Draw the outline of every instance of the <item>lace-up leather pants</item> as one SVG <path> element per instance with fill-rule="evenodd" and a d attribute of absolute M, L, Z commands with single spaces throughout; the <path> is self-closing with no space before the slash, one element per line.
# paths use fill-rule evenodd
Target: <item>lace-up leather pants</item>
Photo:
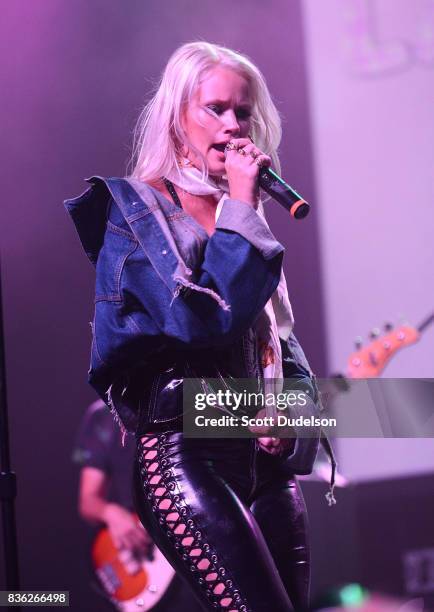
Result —
<path fill-rule="evenodd" d="M 292 475 L 285 473 L 282 460 L 263 451 L 255 439 L 187 439 L 180 431 L 153 432 L 139 438 L 134 477 L 134 492 L 136 508 L 143 524 L 179 575 L 187 581 L 205 610 L 225 610 L 229 612 L 282 612 L 306 610 L 308 605 L 309 573 L 309 552 L 306 539 L 306 512 L 303 497 Z"/>

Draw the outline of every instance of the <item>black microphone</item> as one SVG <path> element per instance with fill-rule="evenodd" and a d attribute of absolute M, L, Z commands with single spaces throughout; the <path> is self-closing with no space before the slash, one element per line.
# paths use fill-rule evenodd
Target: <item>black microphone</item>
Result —
<path fill-rule="evenodd" d="M 276 173 L 270 168 L 262 167 L 259 173 L 259 183 L 260 187 L 287 210 L 296 219 L 302 219 L 308 215 L 310 209 L 310 205 L 289 185 Z"/>

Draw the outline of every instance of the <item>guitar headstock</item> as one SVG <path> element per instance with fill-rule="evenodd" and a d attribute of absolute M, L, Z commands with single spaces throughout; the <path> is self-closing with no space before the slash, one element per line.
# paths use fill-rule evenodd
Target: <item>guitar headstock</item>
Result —
<path fill-rule="evenodd" d="M 358 350 L 350 355 L 347 365 L 347 376 L 350 378 L 371 378 L 378 377 L 389 361 L 396 353 L 399 350 L 414 343 L 419 339 L 420 335 L 418 330 L 408 325 L 401 325 L 394 328 L 391 324 L 385 326 L 386 332 L 381 335 L 378 329 L 371 332 L 371 342 L 363 348 L 358 341 Z"/>

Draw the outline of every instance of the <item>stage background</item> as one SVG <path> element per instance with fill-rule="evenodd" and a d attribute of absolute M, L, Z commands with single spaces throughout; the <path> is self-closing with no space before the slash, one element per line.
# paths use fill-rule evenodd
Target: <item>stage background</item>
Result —
<path fill-rule="evenodd" d="M 306 50 L 312 139 L 315 162 L 315 178 L 320 234 L 321 267 L 323 276 L 328 365 L 331 372 L 341 371 L 349 354 L 354 350 L 354 338 L 360 334 L 367 343 L 369 331 L 387 321 L 397 325 L 401 316 L 416 326 L 434 311 L 432 230 L 434 226 L 433 188 L 434 143 L 434 2 L 430 0 L 328 0 L 324 2 L 302 1 Z M 347 477 L 357 481 L 432 471 L 434 463 L 434 444 L 432 439 L 341 439 L 338 444 L 340 467 Z M 419 343 L 400 352 L 385 370 L 386 377 L 434 377 L 434 328 L 427 329 Z"/>

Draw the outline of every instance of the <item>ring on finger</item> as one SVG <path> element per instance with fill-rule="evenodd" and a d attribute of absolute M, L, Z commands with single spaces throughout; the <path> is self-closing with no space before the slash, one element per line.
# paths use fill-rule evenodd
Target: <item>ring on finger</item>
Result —
<path fill-rule="evenodd" d="M 247 155 L 246 154 L 246 151 L 245 150 L 241 148 L 242 149 L 238 149 L 238 153 L 243 156 Z"/>
<path fill-rule="evenodd" d="M 225 149 L 226 151 L 233 150 L 238 150 L 237 144 L 230 142 L 226 144 Z"/>
<path fill-rule="evenodd" d="M 256 164 L 260 167 L 262 167 L 264 164 L 264 160 L 261 160 L 258 155 L 255 159 Z"/>

